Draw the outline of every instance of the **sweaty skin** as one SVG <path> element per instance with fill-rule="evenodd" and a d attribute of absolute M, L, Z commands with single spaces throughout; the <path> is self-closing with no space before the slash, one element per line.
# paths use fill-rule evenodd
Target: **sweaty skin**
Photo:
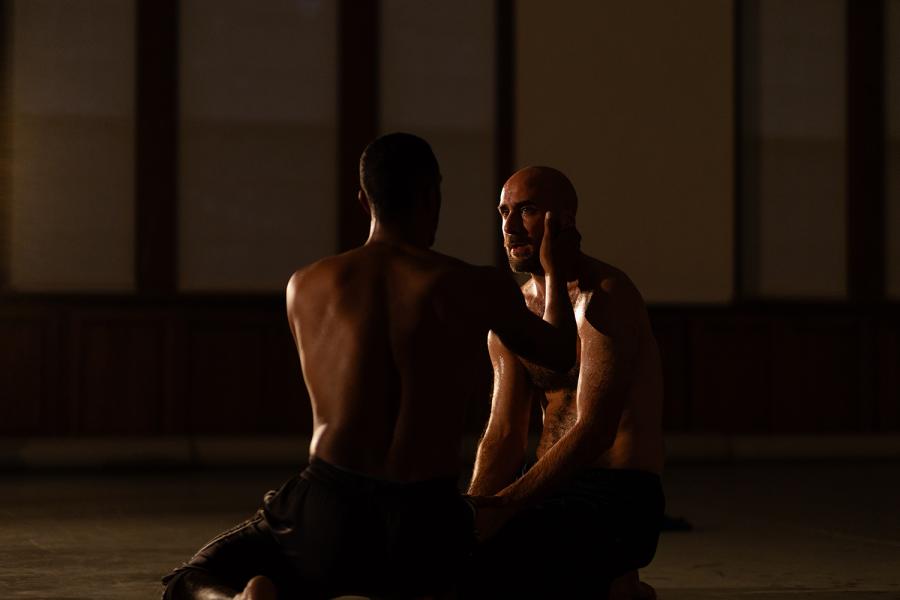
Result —
<path fill-rule="evenodd" d="M 578 333 L 576 366 L 565 374 L 551 372 L 521 356 L 491 333 L 487 340 L 494 371 L 494 387 L 490 419 L 478 451 L 469 494 L 483 498 L 478 527 L 483 537 L 489 537 L 520 509 L 534 504 L 566 483 L 576 472 L 589 468 L 636 469 L 659 474 L 663 469 L 662 410 L 662 380 L 659 354 L 641 294 L 621 270 L 581 253 L 564 267 L 570 302 L 575 310 Z M 571 184 L 560 172 L 539 166 L 518 171 L 504 186 L 499 207 L 510 265 L 514 270 L 530 272 L 532 277 L 520 287 L 529 309 L 539 315 L 547 298 L 540 267 L 533 258 L 541 243 L 543 214 L 548 210 L 569 215 L 573 220 L 577 201 Z M 516 481 L 525 458 L 532 401 L 541 402 L 543 425 L 535 464 Z"/>
<path fill-rule="evenodd" d="M 540 261 L 548 301 L 540 317 L 528 309 L 512 278 L 498 269 L 474 266 L 430 250 L 438 222 L 440 192 L 438 184 L 417 197 L 405 219 L 386 222 L 376 216 L 372 201 L 361 191 L 358 199 L 371 216 L 370 237 L 364 246 L 319 261 L 294 273 L 286 289 L 287 312 L 312 406 L 313 430 L 309 455 L 374 478 L 406 482 L 458 476 L 459 446 L 463 431 L 464 402 L 474 382 L 466 376 L 446 378 L 447 364 L 452 364 L 462 373 L 473 367 L 489 329 L 517 354 L 552 370 L 564 372 L 575 364 L 576 326 L 560 265 L 569 262 L 577 247 L 574 230 L 563 228 L 551 214 L 543 216 Z M 190 598 L 253 600 L 274 600 L 277 590 L 266 576 L 253 577 L 242 592 L 233 591 L 203 573 L 189 573 L 183 578 Z"/>
<path fill-rule="evenodd" d="M 661 474 L 663 458 L 662 438 L 660 431 L 662 386 L 659 354 L 642 300 L 637 290 L 624 273 L 598 260 L 582 255 L 579 261 L 579 278 L 568 286 L 579 333 L 576 367 L 562 376 L 523 358 L 521 363 L 538 395 L 544 417 L 537 455 L 539 461 L 581 421 L 595 418 L 596 454 L 587 466 L 642 470 Z M 530 280 L 522 288 L 529 310 L 541 314 L 543 299 L 537 284 Z M 498 339 L 492 336 L 497 352 L 509 352 Z"/>
<path fill-rule="evenodd" d="M 464 404 L 459 400 L 471 392 L 469 377 L 446 378 L 446 365 L 452 363 L 463 373 L 476 366 L 477 350 L 489 329 L 520 353 L 555 370 L 569 369 L 574 360 L 575 327 L 564 284 L 554 264 L 552 233 L 542 237 L 551 249 L 542 255 L 550 269 L 546 278 L 553 302 L 542 313 L 546 321 L 527 309 L 512 280 L 496 269 L 473 266 L 429 250 L 426 243 L 373 219 L 370 238 L 364 246 L 320 261 L 294 274 L 287 288 L 288 313 L 312 404 L 314 429 L 309 454 L 366 475 L 398 481 L 412 481 L 457 475 L 459 466 L 458 449 L 463 430 Z"/>

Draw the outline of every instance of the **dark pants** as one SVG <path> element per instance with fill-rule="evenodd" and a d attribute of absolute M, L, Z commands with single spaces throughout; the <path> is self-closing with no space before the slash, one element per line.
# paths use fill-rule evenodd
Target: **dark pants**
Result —
<path fill-rule="evenodd" d="M 285 598 L 325 598 L 353 594 L 366 595 L 415 596 L 452 589 L 472 544 L 472 514 L 452 480 L 400 483 L 366 477 L 313 458 L 308 469 L 265 497 L 263 506 L 254 517 L 212 540 L 187 563 L 162 580 L 167 584 L 164 599 L 178 599 L 182 575 L 191 570 L 207 573 L 229 587 L 239 590 L 255 575 L 270 576 Z"/>
<path fill-rule="evenodd" d="M 654 556 L 664 513 L 664 498 L 659 476 L 643 471 L 611 469 L 594 469 L 582 473 L 572 483 L 534 507 L 517 514 L 498 534 L 475 551 L 472 567 L 460 593 L 460 598 L 605 598 L 611 581 L 626 572 L 648 565 Z"/>

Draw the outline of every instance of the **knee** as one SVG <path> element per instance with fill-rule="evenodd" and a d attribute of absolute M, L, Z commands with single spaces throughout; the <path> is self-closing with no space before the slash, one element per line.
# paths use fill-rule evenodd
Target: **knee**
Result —
<path fill-rule="evenodd" d="M 162 600 L 192 600 L 210 597 L 210 592 L 214 592 L 231 598 L 239 592 L 206 573 L 191 569 L 186 569 L 172 578 L 168 583 Z"/>
<path fill-rule="evenodd" d="M 185 578 L 191 575 L 190 571 L 183 571 L 174 575 L 166 581 L 166 586 L 161 600 L 189 600 L 191 596 L 189 595 Z"/>

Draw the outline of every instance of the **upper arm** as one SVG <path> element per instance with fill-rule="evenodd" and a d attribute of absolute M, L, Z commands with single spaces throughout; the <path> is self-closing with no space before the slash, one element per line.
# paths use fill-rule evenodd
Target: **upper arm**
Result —
<path fill-rule="evenodd" d="M 512 279 L 492 269 L 484 272 L 482 287 L 485 291 L 484 302 L 482 306 L 486 313 L 488 328 L 496 334 L 507 348 L 516 354 L 548 368 L 559 371 L 566 371 L 573 365 L 575 349 L 574 340 L 568 339 L 565 333 L 528 310 L 521 292 Z"/>
<path fill-rule="evenodd" d="M 585 311 L 585 321 L 580 330 L 581 346 L 581 369 L 578 383 L 577 396 L 579 419 L 607 434 L 614 435 L 619 423 L 633 375 L 640 342 L 640 319 L 644 308 L 636 290 L 620 289 L 591 299 Z"/>
<path fill-rule="evenodd" d="M 294 338 L 295 342 L 299 344 L 300 325 L 299 325 L 302 302 L 301 298 L 304 294 L 304 290 L 310 267 L 308 266 L 295 272 L 290 279 L 287 284 L 285 292 L 286 312 L 291 331 Z"/>
<path fill-rule="evenodd" d="M 521 362 L 502 342 L 494 333 L 490 332 L 488 336 L 488 348 L 493 369 L 493 389 L 488 429 L 491 433 L 499 435 L 520 434 L 527 444 L 527 434 L 531 410 L 531 401 L 534 391 L 524 367 Z"/>
<path fill-rule="evenodd" d="M 287 284 L 285 294 L 287 312 L 289 317 L 294 313 L 298 290 L 303 271 L 299 270 L 292 275 Z"/>

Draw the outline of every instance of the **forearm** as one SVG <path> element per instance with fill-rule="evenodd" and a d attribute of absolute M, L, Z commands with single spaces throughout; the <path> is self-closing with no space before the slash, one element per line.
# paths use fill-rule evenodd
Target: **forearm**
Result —
<path fill-rule="evenodd" d="M 520 508 L 530 506 L 540 501 L 548 495 L 566 484 L 578 472 L 592 465 L 600 455 L 610 447 L 614 436 L 594 431 L 579 421 L 531 467 L 525 475 L 499 492 L 499 496 L 503 497 L 508 504 Z"/>
<path fill-rule="evenodd" d="M 573 335 L 577 334 L 575 317 L 569 297 L 565 278 L 554 273 L 546 273 L 545 278 L 545 305 L 543 319 L 550 324 L 568 334 Z"/>
<path fill-rule="evenodd" d="M 562 362 L 567 365 L 561 371 L 569 370 L 576 359 L 575 349 L 577 344 L 577 327 L 573 309 L 568 294 L 565 278 L 553 273 L 546 273 L 545 278 L 545 306 L 543 316 L 543 320 L 556 328 L 559 333 L 559 356 L 566 359 Z"/>
<path fill-rule="evenodd" d="M 527 437 L 522 441 L 521 436 L 493 434 L 489 431 L 484 437 L 478 447 L 472 480 L 468 490 L 469 495 L 482 496 L 495 495 L 506 486 L 513 482 L 523 465 L 527 441 Z"/>

